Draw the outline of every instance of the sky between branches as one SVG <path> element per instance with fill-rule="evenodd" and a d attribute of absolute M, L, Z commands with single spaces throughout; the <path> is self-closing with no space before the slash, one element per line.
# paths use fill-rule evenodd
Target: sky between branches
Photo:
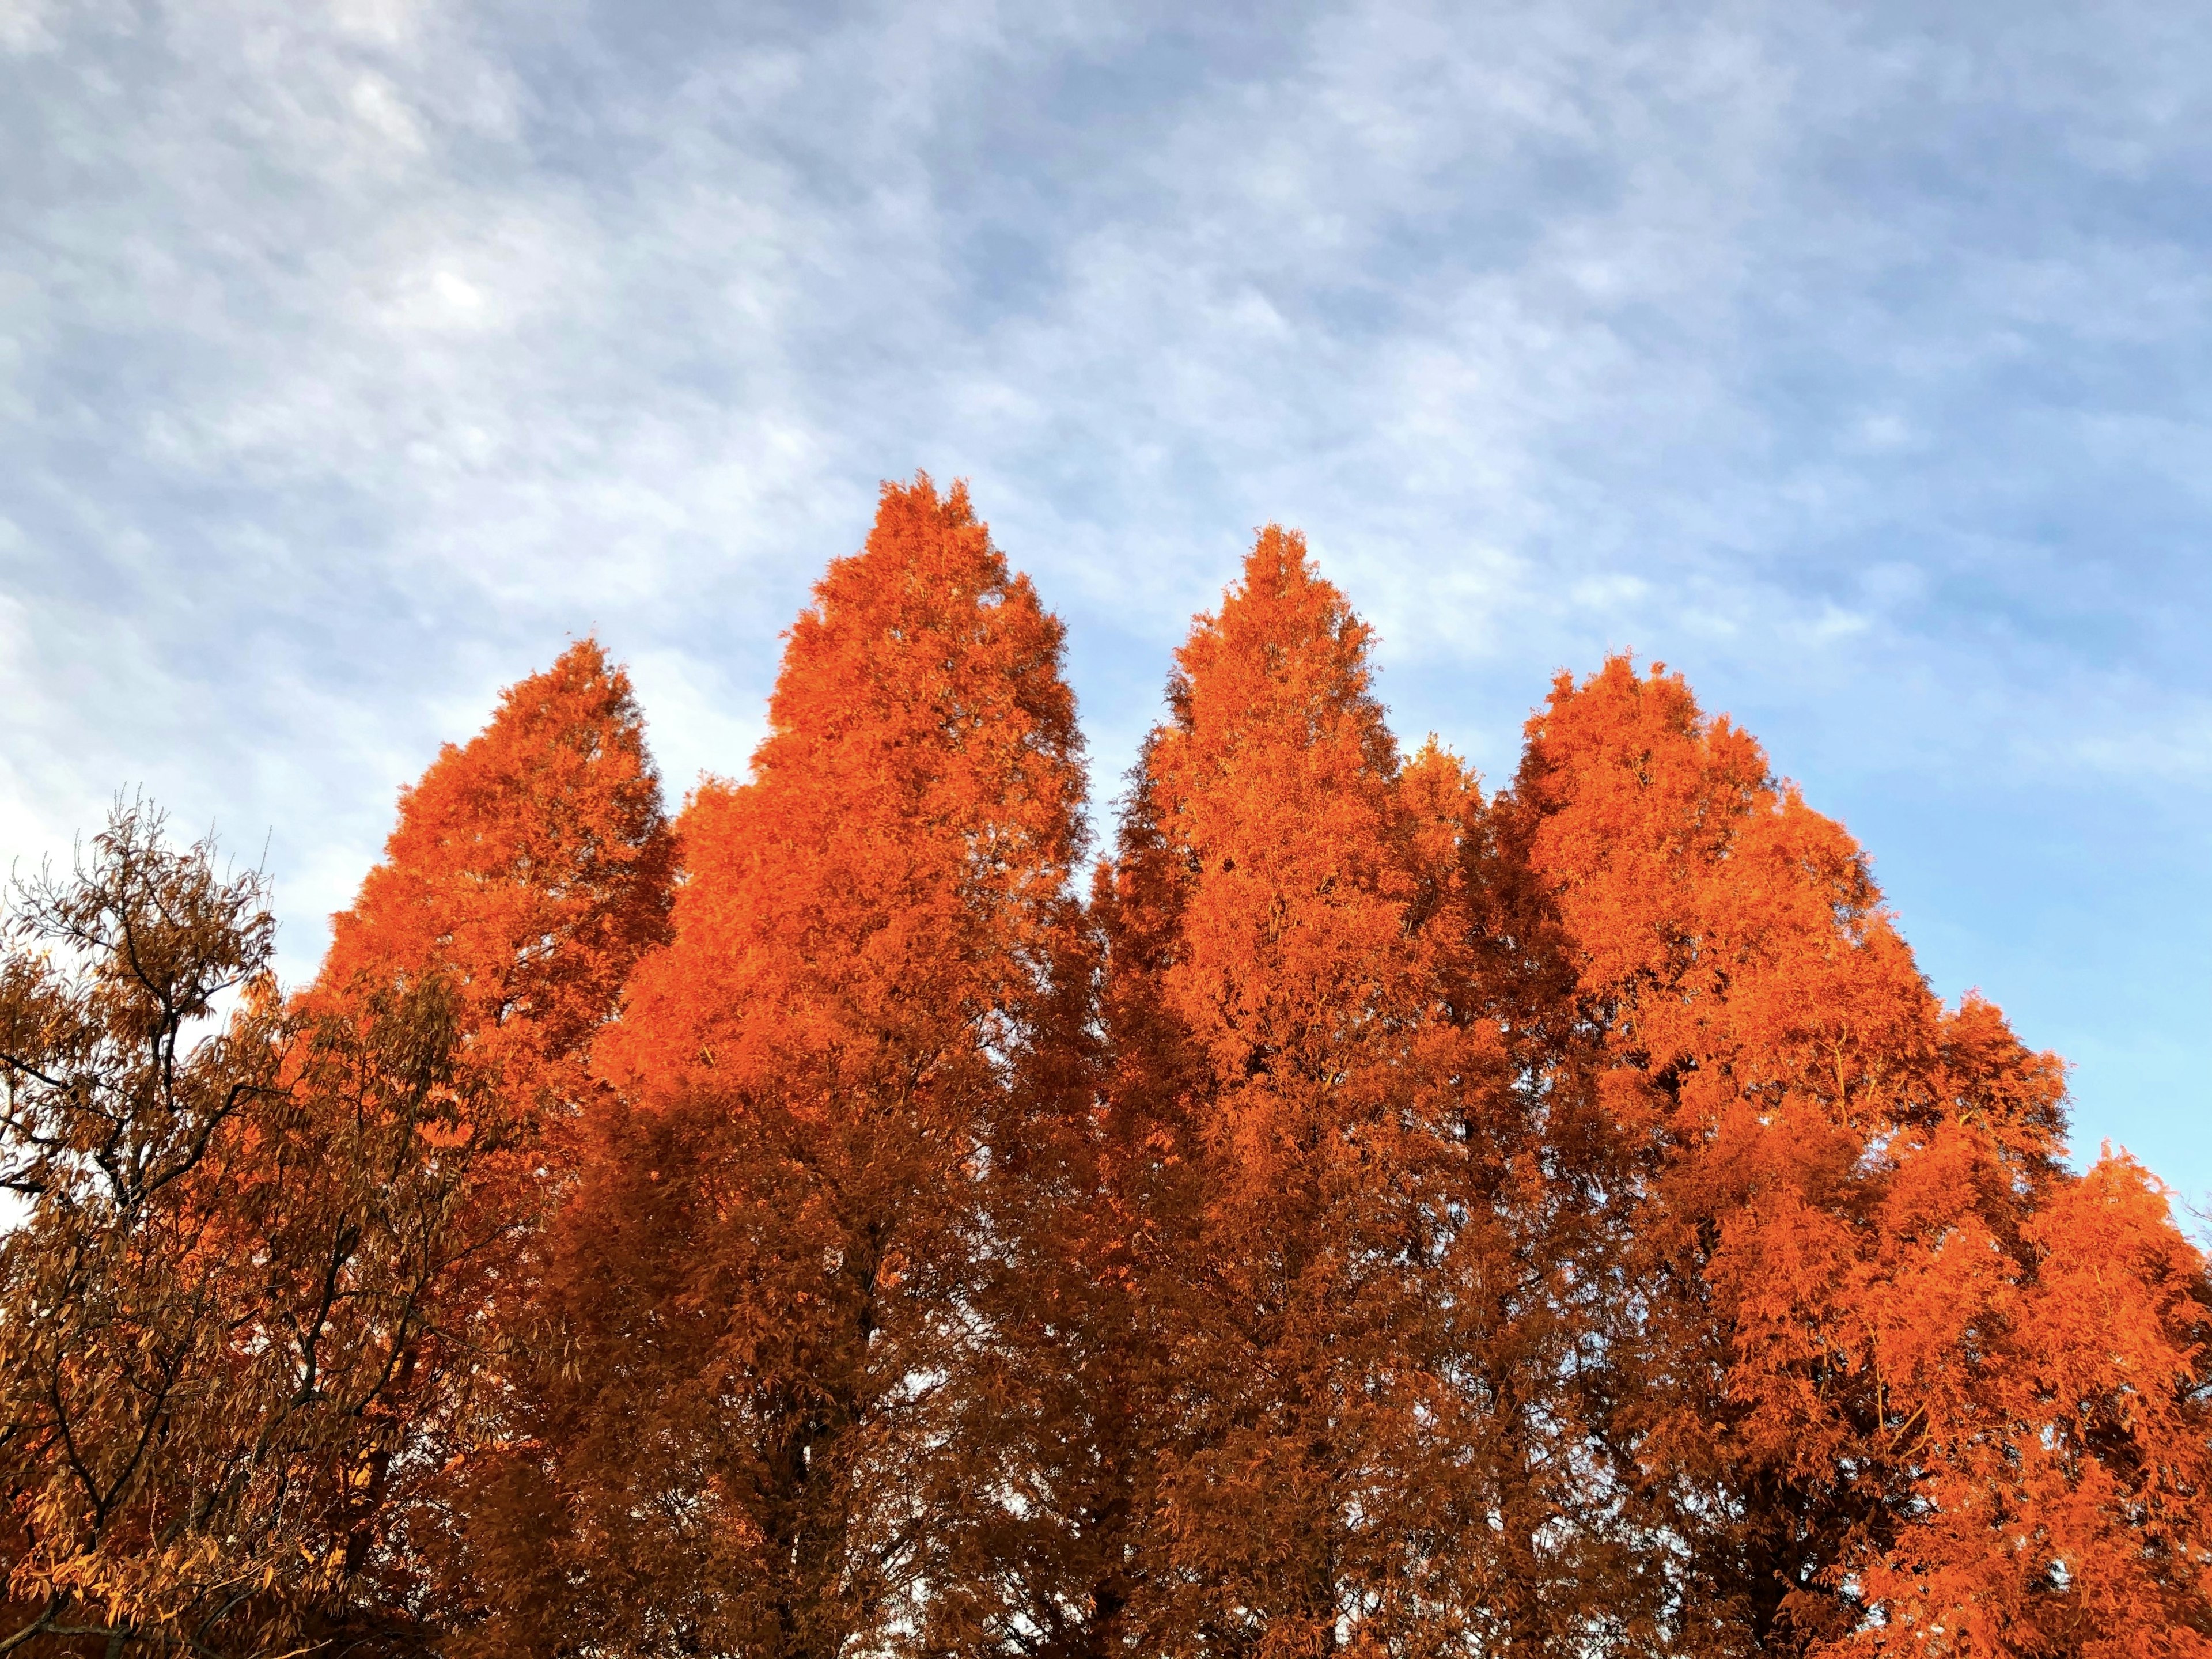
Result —
<path fill-rule="evenodd" d="M 1940 990 L 1978 985 L 2075 1064 L 2079 1150 L 2114 1137 L 2194 1197 L 2212 1189 L 2212 1098 L 2194 1050 L 2212 1014 L 2212 683 L 2198 647 L 2212 605 L 2205 542 L 2212 17 L 2179 6 L 1899 7 L 1401 6 L 706 5 L 0 2 L 0 846 L 33 857 L 96 823 L 116 787 L 137 784 L 276 875 L 291 970 L 307 970 L 390 825 L 395 788 L 482 723 L 495 692 L 593 629 L 632 668 L 671 786 L 744 767 L 785 627 L 827 560 L 859 545 L 884 477 L 966 477 L 1000 543 L 1066 619 L 1100 803 L 1114 796 L 1191 611 L 1212 605 L 1261 522 L 1294 523 L 1382 635 L 1382 690 L 1402 740 L 1434 730 L 1501 781 L 1550 673 L 1626 646 L 1679 667 L 1863 841 Z"/>

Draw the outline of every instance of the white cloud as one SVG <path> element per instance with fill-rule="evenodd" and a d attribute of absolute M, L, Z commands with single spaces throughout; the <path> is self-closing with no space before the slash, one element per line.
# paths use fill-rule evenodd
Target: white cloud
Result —
<path fill-rule="evenodd" d="M 410 155 L 419 155 L 428 147 L 422 125 L 414 110 L 397 93 L 389 81 L 372 72 L 363 72 L 355 80 L 348 95 L 348 105 L 362 124 L 400 151 Z"/>
<path fill-rule="evenodd" d="M 410 44 L 420 35 L 425 7 L 416 0 L 338 0 L 329 8 L 329 17 L 341 38 L 387 48 L 398 48 Z"/>
<path fill-rule="evenodd" d="M 48 8 L 46 0 L 0 0 L 0 52 L 18 58 L 52 50 L 58 42 L 47 27 Z"/>

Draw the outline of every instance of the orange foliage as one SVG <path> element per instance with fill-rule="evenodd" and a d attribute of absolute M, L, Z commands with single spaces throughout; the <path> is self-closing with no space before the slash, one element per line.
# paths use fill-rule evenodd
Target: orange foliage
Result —
<path fill-rule="evenodd" d="M 721 1651 L 828 1655 L 891 1635 L 913 1616 L 932 1542 L 994 1494 L 973 1491 L 942 1426 L 979 1334 L 969 1288 L 988 1231 L 980 1208 L 991 1138 L 1074 914 L 1066 895 L 1084 797 L 1072 698 L 1058 671 L 1062 632 L 1023 578 L 1011 577 L 960 488 L 940 498 L 928 481 L 889 489 L 864 551 L 833 565 L 792 632 L 750 782 L 704 785 L 682 820 L 687 865 L 670 946 L 641 963 L 602 1065 L 635 1103 L 606 1119 L 562 1236 L 552 1312 L 575 1384 L 553 1401 L 573 1436 L 550 1475 L 580 1529 L 551 1547 L 606 1553 L 590 1606 L 514 1607 L 510 1630 L 605 1619 L 607 1632 L 667 1627 L 666 1642 Z"/>
<path fill-rule="evenodd" d="M 2203 1490 L 2205 1369 L 2196 1337 L 2204 1267 L 2150 1203 L 2132 1207 L 2144 1242 L 2095 1254 L 2112 1287 L 2074 1334 L 2094 1352 L 2142 1352 L 2165 1413 L 2090 1402 L 2123 1384 L 2045 1382 L 2055 1243 L 2097 1231 L 2059 1160 L 2063 1084 L 2056 1060 L 2027 1053 L 1986 1002 L 1945 1012 L 1925 988 L 1850 838 L 1771 778 L 1758 746 L 1726 721 L 1704 719 L 1680 680 L 1615 660 L 1579 688 L 1563 678 L 1535 720 L 1511 807 L 1573 949 L 1579 1010 L 1603 1056 L 1602 1091 L 1616 1118 L 1649 1142 L 1627 1269 L 1645 1312 L 1615 1358 L 1642 1480 L 1633 1490 L 1642 1522 L 1680 1542 L 1661 1628 L 1694 1651 L 1785 1651 L 1942 1638 L 1958 1652 L 2067 1652 L 2094 1625 L 2125 1651 L 2191 1651 L 2172 1616 L 2205 1620 L 2202 1533 L 2192 1547 L 2154 1506 Z M 2118 1473 L 2078 1438 L 2099 1408 L 2163 1429 L 2162 1468 L 2095 1500 L 2081 1494 Z M 2057 1485 L 2072 1504 L 2039 1545 L 2015 1533 L 2021 1506 Z M 2020 1593 L 2004 1638 L 1991 1643 L 1998 1579 Z M 2179 1596 L 2153 1598 L 2156 1559 Z M 2130 1622 L 2166 1645 L 2128 1646 Z M 2124 1180 L 2102 1170 L 2092 1183 L 2110 1194 Z"/>
<path fill-rule="evenodd" d="M 1158 1303 L 1170 1385 L 1158 1415 L 1158 1563 L 1146 1584 L 1151 1638 L 1171 1648 L 1227 1640 L 1266 1655 L 1326 1651 L 1346 1611 L 1395 1597 L 1408 1562 L 1395 1502 L 1375 1503 L 1378 1481 L 1392 1490 L 1418 1382 L 1394 1377 L 1393 1320 L 1407 1310 L 1403 1251 L 1420 1252 L 1430 1150 L 1413 1046 L 1424 989 L 1412 926 L 1417 890 L 1412 818 L 1400 802 L 1397 750 L 1369 689 L 1366 629 L 1310 570 L 1301 540 L 1270 527 L 1217 617 L 1201 617 L 1177 657 L 1168 721 L 1148 741 L 1123 839 L 1121 886 L 1158 904 L 1164 939 L 1151 964 L 1128 951 L 1128 971 L 1152 982 L 1116 987 L 1117 1002 L 1140 1002 L 1181 1073 L 1155 1103 L 1168 1162 L 1154 1195 L 1146 1294 Z"/>
<path fill-rule="evenodd" d="M 392 1489 L 392 1460 L 380 1455 L 366 1471 L 362 1532 L 386 1544 L 385 1567 L 407 1581 L 428 1574 L 442 1601 L 458 1604 L 470 1595 L 458 1559 L 499 1460 L 483 1449 L 510 1433 L 507 1364 L 500 1355 L 523 1324 L 538 1261 L 538 1231 L 572 1174 L 593 1040 L 612 1015 L 637 958 L 666 937 L 676 850 L 627 675 L 590 639 L 572 645 L 549 669 L 507 688 L 485 730 L 463 746 L 447 744 L 418 782 L 401 793 L 398 823 L 352 907 L 333 917 L 332 943 L 303 1009 L 339 1026 L 360 1024 L 397 990 L 430 986 L 447 998 L 474 1113 L 495 1115 L 425 1132 L 438 1146 L 483 1143 L 471 1164 L 465 1212 L 474 1244 L 434 1312 L 436 1337 L 420 1340 L 404 1355 L 396 1376 L 421 1423 L 421 1452 L 446 1464 L 441 1477 L 404 1494 Z M 430 1370 L 465 1376 L 473 1383 L 438 1401 Z"/>
<path fill-rule="evenodd" d="M 332 918 L 332 940 L 318 982 L 326 994 L 443 975 L 453 982 L 472 1055 L 501 1079 L 501 1091 L 532 1126 L 557 1129 L 583 1098 L 591 1042 L 614 1010 L 634 963 L 665 936 L 676 853 L 628 677 L 588 638 L 572 646 L 547 670 L 507 689 L 487 729 L 464 746 L 446 745 L 419 781 L 401 793 L 398 823 L 352 907 Z"/>
<path fill-rule="evenodd" d="M 1951 1234 L 1931 1255 L 1973 1258 L 1963 1273 L 1945 1260 L 1939 1284 L 1929 1266 L 1876 1286 L 1877 1352 L 1901 1398 L 1895 1413 L 1913 1438 L 1911 1522 L 1856 1567 L 1867 1603 L 1881 1614 L 1841 1645 L 1887 1652 L 1925 1651 L 1932 1642 L 1964 1656 L 2081 1654 L 2102 1659 L 2172 1659 L 2212 1652 L 2212 1406 L 2206 1386 L 2212 1311 L 2203 1260 L 2172 1229 L 2164 1193 L 2129 1160 L 2107 1154 L 2081 1179 L 2065 1179 L 2025 1224 L 2017 1249 L 1996 1249 L 1931 1191 L 1920 1214 L 1889 1218 L 1927 1229 L 1929 1212 L 1951 1209 Z M 1921 1180 L 1945 1182 L 1960 1175 L 1954 1161 Z"/>
<path fill-rule="evenodd" d="M 1479 793 L 1456 762 L 1431 746 L 1403 768 L 1371 689 L 1367 629 L 1313 572 L 1299 538 L 1270 527 L 1217 617 L 1201 618 L 1176 659 L 1169 720 L 1149 739 L 1098 908 L 1108 942 L 1111 1094 L 1134 1128 L 1141 1279 L 1157 1380 L 1148 1418 L 1150 1551 L 1139 1605 L 1151 1642 L 1178 1652 L 1227 1644 L 1255 1653 L 1402 1652 L 1571 1640 L 1600 1615 L 1574 1577 L 1602 1543 L 1577 1486 L 1599 1448 L 1574 1395 L 1574 1353 L 1593 1330 L 1571 1284 L 1589 1206 L 1547 1194 L 1538 1139 L 1547 1121 L 1570 1141 L 1576 1103 L 1544 1088 L 1554 1062 L 1522 1008 L 1528 966 L 1487 948 L 1482 918 L 1504 902 Z"/>
<path fill-rule="evenodd" d="M 2212 1659 L 2212 1279 L 2151 1176 L 2116 1153 L 2077 1176 L 2064 1163 L 2064 1074 L 1984 1000 L 1932 994 L 1854 842 L 1660 665 L 1558 678 L 1498 795 L 1433 741 L 1404 759 L 1375 690 L 1371 634 L 1291 532 L 1272 526 L 1181 649 L 1086 904 L 1075 893 L 1086 787 L 1060 625 L 994 547 L 962 489 L 886 485 L 865 548 L 831 564 L 792 630 L 749 779 L 707 781 L 670 827 L 625 677 L 588 641 L 507 692 L 487 731 L 429 768 L 308 992 L 288 1003 L 261 976 L 269 919 L 126 816 L 78 887 L 29 889 L 0 967 L 0 1177 L 34 1212 L 0 1242 L 0 1438 L 15 1622 L 24 1652 L 324 1641 L 362 1652 L 490 1656 L 1143 1656 L 1905 1655 L 1978 1659 Z M 155 897 L 187 919 L 176 975 L 125 973 L 116 930 Z M 235 971 L 259 988 L 220 1042 L 176 1047 L 208 1000 L 174 985 Z M 100 1161 L 124 1141 L 182 1171 L 155 1201 Z M 328 1342 L 337 1416 L 296 1379 Z M 73 927 L 84 962 L 64 975 L 40 953 Z"/>

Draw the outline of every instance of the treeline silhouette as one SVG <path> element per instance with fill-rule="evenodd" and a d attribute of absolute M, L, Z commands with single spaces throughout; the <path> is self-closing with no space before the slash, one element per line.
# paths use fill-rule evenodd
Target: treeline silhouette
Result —
<path fill-rule="evenodd" d="M 831 565 L 793 627 L 748 781 L 709 781 L 669 820 L 627 678 L 588 641 L 507 692 L 486 731 L 432 763 L 308 987 L 276 985 L 267 888 L 126 801 L 70 871 L 16 888 L 0 983 L 0 1185 L 18 1197 L 0 1249 L 1 1652 L 46 1655 L 837 1656 L 1870 1655 L 2176 1659 L 2212 1652 L 2212 1284 L 2154 1181 L 2122 1155 L 2067 1168 L 2061 1062 L 2023 1047 L 1994 1006 L 1931 994 L 1850 836 L 1775 778 L 1760 746 L 1656 665 L 1555 681 L 1510 785 L 1492 792 L 1434 742 L 1404 757 L 1371 689 L 1369 633 L 1288 532 L 1267 528 L 1217 612 L 1196 619 L 1096 865 L 1061 630 L 970 510 L 924 479 L 886 489 L 864 551 Z"/>

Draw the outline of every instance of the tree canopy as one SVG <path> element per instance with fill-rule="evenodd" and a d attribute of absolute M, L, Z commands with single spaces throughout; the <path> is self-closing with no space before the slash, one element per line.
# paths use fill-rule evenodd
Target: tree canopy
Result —
<path fill-rule="evenodd" d="M 2152 1176 L 2121 1152 L 2069 1163 L 2063 1063 L 2024 1044 L 1990 1002 L 1933 994 L 1855 841 L 1666 668 L 1617 657 L 1551 686 L 1510 781 L 1492 787 L 1433 738 L 1406 753 L 1376 694 L 1371 632 L 1292 531 L 1264 528 L 1218 609 L 1194 620 L 1098 858 L 1062 629 L 955 486 L 887 484 L 864 547 L 830 563 L 788 634 L 763 738 L 744 777 L 706 777 L 671 818 L 628 678 L 590 639 L 505 692 L 485 731 L 432 761 L 308 985 L 276 984 L 268 883 L 125 799 L 70 869 L 15 884 L 0 947 L 0 1654 L 697 1659 L 1684 1656 L 2203 1659 L 2212 1653 L 2212 1274 Z"/>

